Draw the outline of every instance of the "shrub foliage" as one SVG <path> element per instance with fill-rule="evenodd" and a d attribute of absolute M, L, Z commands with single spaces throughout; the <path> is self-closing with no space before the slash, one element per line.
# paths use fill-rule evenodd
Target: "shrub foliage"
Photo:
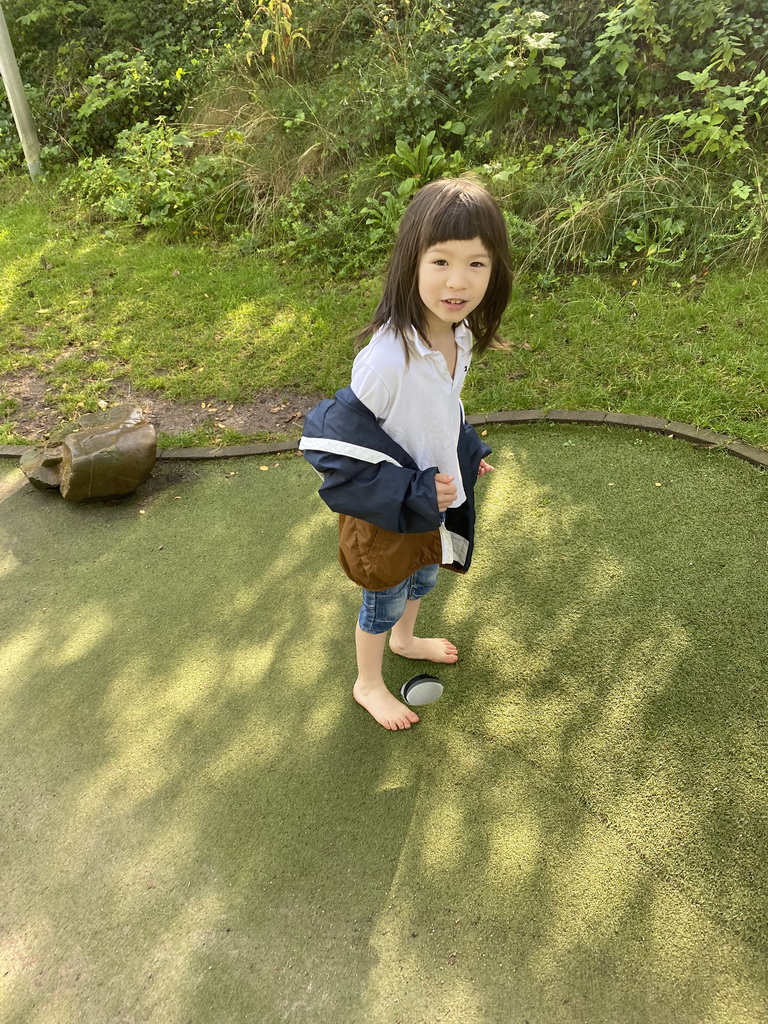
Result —
<path fill-rule="evenodd" d="M 63 176 L 62 189 L 83 199 L 96 216 L 126 219 L 138 226 L 230 235 L 242 248 L 276 248 L 287 259 L 328 262 L 338 272 L 360 272 L 380 262 L 410 194 L 431 177 L 474 170 L 488 181 L 505 207 L 520 263 L 544 279 L 589 266 L 617 270 L 694 271 L 717 260 L 756 260 L 764 253 L 765 118 L 768 108 L 768 20 L 762 0 L 626 0 L 606 6 L 594 0 L 390 0 L 130 0 L 4 0 L 4 7 L 42 139 L 46 167 Z M 9 112 L 0 106 L 0 166 L 12 172 L 22 166 Z"/>

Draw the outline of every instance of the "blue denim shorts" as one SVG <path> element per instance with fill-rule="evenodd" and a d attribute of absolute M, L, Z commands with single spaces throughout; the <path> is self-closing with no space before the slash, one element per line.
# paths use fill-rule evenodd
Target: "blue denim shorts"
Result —
<path fill-rule="evenodd" d="M 402 617 L 408 600 L 419 600 L 428 594 L 435 586 L 437 581 L 439 566 L 436 564 L 422 567 L 402 583 L 382 591 L 362 590 L 362 606 L 358 622 L 362 631 L 372 634 L 379 634 L 388 631 Z"/>

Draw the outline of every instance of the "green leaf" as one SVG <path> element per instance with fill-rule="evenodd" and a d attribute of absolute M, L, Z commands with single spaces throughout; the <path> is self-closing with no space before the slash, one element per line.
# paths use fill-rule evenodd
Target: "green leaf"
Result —
<path fill-rule="evenodd" d="M 402 160 L 408 160 L 412 155 L 412 151 L 406 141 L 402 140 L 397 140 L 395 146 L 395 153 Z"/>

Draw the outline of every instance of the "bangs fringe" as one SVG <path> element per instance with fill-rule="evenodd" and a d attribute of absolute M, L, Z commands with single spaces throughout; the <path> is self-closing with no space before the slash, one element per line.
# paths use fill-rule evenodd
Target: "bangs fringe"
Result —
<path fill-rule="evenodd" d="M 465 193 L 455 196 L 449 204 L 434 209 L 432 217 L 426 218 L 422 227 L 420 250 L 424 250 L 440 243 L 453 240 L 465 241 L 479 236 L 491 253 L 499 247 L 499 228 L 486 204 L 477 201 L 476 197 Z"/>

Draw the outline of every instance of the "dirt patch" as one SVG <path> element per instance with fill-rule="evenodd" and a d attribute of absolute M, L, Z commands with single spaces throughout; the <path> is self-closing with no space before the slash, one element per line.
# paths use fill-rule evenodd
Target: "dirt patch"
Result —
<path fill-rule="evenodd" d="M 304 415 L 324 396 L 317 394 L 308 396 L 286 391 L 260 393 L 248 402 L 231 403 L 221 402 L 213 398 L 203 402 L 189 403 L 172 402 L 160 395 L 140 394 L 133 392 L 121 400 L 133 402 L 143 408 L 158 430 L 173 436 L 209 424 L 221 429 L 229 429 L 242 434 L 260 434 L 300 436 Z"/>
<path fill-rule="evenodd" d="M 144 410 L 159 432 L 173 436 L 208 426 L 220 431 L 227 429 L 246 435 L 256 434 L 294 438 L 300 437 L 304 414 L 324 396 L 320 394 L 302 395 L 289 391 L 273 391 L 256 394 L 251 401 L 230 403 L 219 401 L 214 397 L 198 402 L 174 402 L 157 393 L 142 393 L 129 388 L 115 387 L 109 395 L 109 405 L 132 403 Z M 0 376 L 0 397 L 12 403 L 5 417 L 17 425 L 17 432 L 30 441 L 42 440 L 66 419 L 51 403 L 53 397 L 40 377 L 32 372 Z"/>
<path fill-rule="evenodd" d="M 23 373 L 15 376 L 9 375 L 0 376 L 0 397 L 4 405 L 9 402 L 8 411 L 4 411 L 6 418 L 17 424 L 17 431 L 30 441 L 44 437 L 51 430 L 60 423 L 62 418 L 60 414 L 48 406 L 45 382 L 34 373 Z"/>

